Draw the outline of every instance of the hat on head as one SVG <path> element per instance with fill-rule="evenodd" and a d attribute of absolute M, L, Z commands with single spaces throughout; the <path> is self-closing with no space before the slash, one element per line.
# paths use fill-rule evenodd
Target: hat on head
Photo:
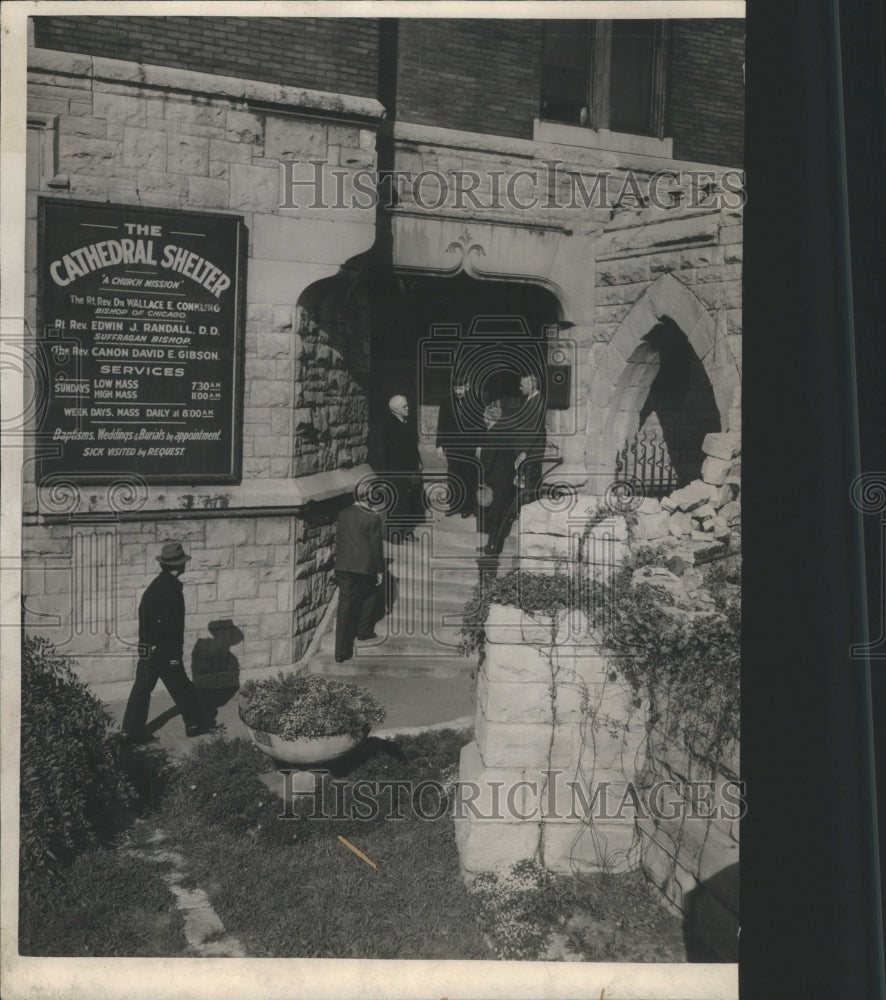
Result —
<path fill-rule="evenodd" d="M 183 566 L 190 560 L 191 556 L 185 553 L 180 542 L 167 542 L 163 547 L 159 556 L 155 557 L 161 565 L 174 567 Z"/>
<path fill-rule="evenodd" d="M 236 645 L 243 641 L 244 636 L 241 630 L 235 625 L 231 619 L 212 620 L 208 625 L 208 630 L 213 637 L 217 637 L 223 634 L 229 641 L 230 645 Z"/>

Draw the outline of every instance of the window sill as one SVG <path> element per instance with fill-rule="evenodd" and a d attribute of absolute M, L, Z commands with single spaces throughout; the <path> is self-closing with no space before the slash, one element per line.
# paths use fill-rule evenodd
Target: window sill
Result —
<path fill-rule="evenodd" d="M 666 138 L 661 140 L 651 137 L 626 133 L 612 132 L 606 129 L 595 130 L 589 128 L 535 119 L 533 125 L 533 139 L 539 141 L 602 150 L 668 158 L 673 158 L 673 138 Z"/>

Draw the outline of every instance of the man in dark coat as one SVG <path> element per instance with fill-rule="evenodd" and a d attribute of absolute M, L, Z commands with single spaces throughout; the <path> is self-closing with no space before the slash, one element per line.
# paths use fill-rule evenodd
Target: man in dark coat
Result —
<path fill-rule="evenodd" d="M 158 558 L 161 571 L 144 592 L 139 605 L 139 657 L 135 678 L 122 723 L 123 734 L 133 742 L 143 742 L 151 738 L 146 729 L 151 695 L 158 679 L 162 680 L 182 715 L 187 737 L 194 737 L 210 731 L 212 727 L 204 721 L 194 685 L 186 673 L 182 661 L 184 640 L 185 606 L 180 577 L 190 557 L 184 553 L 181 542 L 165 543 Z"/>
<path fill-rule="evenodd" d="M 336 626 L 335 651 L 335 662 L 342 662 L 353 657 L 355 639 L 374 639 L 373 627 L 376 620 L 384 568 L 383 543 L 383 519 L 372 507 L 369 501 L 371 481 L 362 481 L 355 491 L 355 503 L 341 511 L 337 519 L 336 534 L 335 578 L 339 591 Z"/>
<path fill-rule="evenodd" d="M 447 517 L 459 512 L 464 519 L 468 517 L 476 510 L 476 492 L 478 480 L 478 471 L 475 452 L 482 437 L 483 423 L 478 420 L 470 401 L 468 378 L 457 375 L 453 380 L 451 393 L 444 397 L 439 410 L 435 444 L 438 456 L 447 460 L 447 472 L 455 480 L 453 501 L 446 513 Z"/>
<path fill-rule="evenodd" d="M 483 444 L 478 450 L 481 469 L 481 485 L 492 492 L 491 502 L 486 506 L 479 505 L 478 522 L 478 531 L 489 534 L 487 543 L 477 548 L 487 555 L 499 555 L 509 532 L 511 523 L 516 513 L 517 499 L 516 474 L 516 447 L 512 442 L 512 436 L 496 432 L 496 425 L 502 416 L 499 405 L 491 404 L 483 414 L 487 429 Z"/>
<path fill-rule="evenodd" d="M 519 388 L 524 398 L 522 408 L 515 414 L 518 430 L 518 452 L 516 460 L 521 486 L 520 503 L 529 503 L 537 499 L 542 475 L 542 460 L 545 452 L 546 440 L 546 430 L 545 425 L 546 407 L 544 398 L 539 390 L 539 379 L 534 373 L 526 372 L 520 377 Z"/>
<path fill-rule="evenodd" d="M 419 450 L 417 428 L 410 417 L 408 401 L 403 395 L 395 395 L 390 399 L 383 427 L 383 442 L 385 457 L 384 469 L 380 475 L 390 474 L 390 481 L 395 493 L 395 503 L 389 515 L 393 541 L 414 540 L 413 527 L 423 519 L 420 473 L 422 466 Z"/>

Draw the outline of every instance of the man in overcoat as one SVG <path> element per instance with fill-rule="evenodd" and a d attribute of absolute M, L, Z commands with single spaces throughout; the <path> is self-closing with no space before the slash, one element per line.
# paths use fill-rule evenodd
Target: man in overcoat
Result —
<path fill-rule="evenodd" d="M 446 513 L 447 517 L 459 513 L 464 519 L 476 510 L 476 492 L 478 480 L 478 470 L 475 453 L 482 436 L 483 425 L 471 404 L 469 393 L 470 386 L 467 376 L 458 375 L 453 378 L 451 394 L 445 395 L 439 410 L 435 444 L 438 456 L 446 459 L 448 473 L 455 480 L 453 501 Z"/>
<path fill-rule="evenodd" d="M 184 551 L 180 542 L 171 541 L 164 545 L 159 556 L 160 572 L 146 589 L 139 604 L 139 656 L 134 683 L 127 704 L 122 724 L 123 734 L 133 742 L 144 742 L 152 738 L 146 729 L 151 695 L 158 679 L 162 680 L 182 715 L 187 737 L 196 737 L 214 728 L 204 720 L 194 685 L 184 670 L 183 659 L 185 605 L 180 577 L 190 558 Z"/>
<path fill-rule="evenodd" d="M 477 548 L 486 555 L 500 555 L 517 507 L 516 464 L 517 451 L 510 435 L 496 431 L 496 425 L 501 418 L 501 407 L 492 403 L 483 414 L 488 429 L 478 452 L 481 469 L 481 486 L 491 491 L 491 503 L 478 506 L 478 530 L 489 535 L 487 543 Z"/>
<path fill-rule="evenodd" d="M 378 616 L 384 567 L 383 542 L 383 517 L 373 510 L 369 499 L 372 487 L 371 481 L 363 480 L 355 489 L 355 503 L 341 511 L 337 519 L 336 532 L 335 579 L 339 590 L 335 642 L 335 660 L 340 663 L 353 657 L 355 639 L 370 639 L 375 637 L 373 627 Z"/>
<path fill-rule="evenodd" d="M 395 503 L 389 514 L 389 525 L 392 540 L 396 542 L 414 540 L 414 526 L 424 519 L 421 491 L 421 475 L 422 465 L 419 449 L 417 428 L 410 415 L 409 405 L 405 396 L 395 395 L 390 399 L 383 423 L 384 468 L 380 474 L 388 474 L 395 494 Z"/>

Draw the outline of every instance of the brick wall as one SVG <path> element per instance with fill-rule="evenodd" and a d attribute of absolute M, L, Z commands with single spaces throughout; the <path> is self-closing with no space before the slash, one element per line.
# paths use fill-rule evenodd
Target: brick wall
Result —
<path fill-rule="evenodd" d="M 377 96 L 379 89 L 379 29 L 378 20 L 338 18 L 230 18 L 48 17 L 34 19 L 37 46 L 363 96 Z M 531 139 L 534 118 L 538 117 L 541 87 L 542 26 L 539 20 L 400 19 L 397 31 L 396 117 L 401 120 L 459 130 Z M 674 138 L 674 156 L 679 159 L 735 165 L 742 163 L 744 102 L 742 72 L 744 25 L 740 20 L 676 20 L 671 23 L 668 69 L 667 134 Z"/>
<path fill-rule="evenodd" d="M 531 139 L 533 119 L 538 116 L 541 84 L 541 21 L 453 19 L 404 19 L 400 21 L 398 50 L 397 119 L 455 129 Z"/>
<path fill-rule="evenodd" d="M 375 96 L 377 85 L 378 27 L 377 20 L 342 18 L 100 17 L 39 17 L 35 19 L 35 42 L 39 47 L 177 67 L 192 70 L 362 96 Z"/>
<path fill-rule="evenodd" d="M 744 111 L 744 85 L 742 77 L 744 54 L 744 22 L 740 20 L 677 20 L 671 23 L 668 73 L 667 134 L 674 138 L 674 158 L 702 162 L 741 165 L 743 161 Z"/>

